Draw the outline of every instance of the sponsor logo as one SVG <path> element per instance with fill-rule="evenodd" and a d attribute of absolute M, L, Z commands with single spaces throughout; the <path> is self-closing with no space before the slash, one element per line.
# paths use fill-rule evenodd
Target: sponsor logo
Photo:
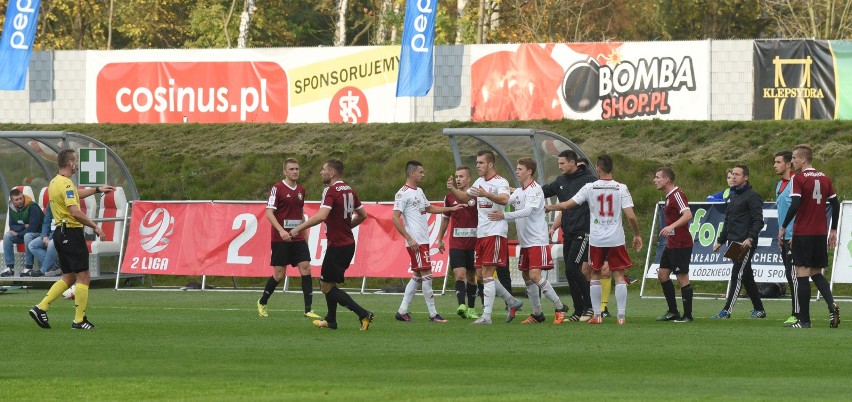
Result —
<path fill-rule="evenodd" d="M 141 237 L 141 246 L 147 253 L 156 253 L 166 248 L 170 244 L 169 236 L 173 235 L 175 221 L 173 216 L 164 208 L 158 208 L 145 214 L 139 227 L 139 233 Z"/>
<path fill-rule="evenodd" d="M 294 84 L 290 86 L 289 100 L 291 107 L 328 99 L 338 93 L 345 87 L 356 86 L 364 90 L 383 85 L 391 84 L 397 81 L 399 61 L 399 46 L 382 46 L 344 56 L 326 60 L 311 64 L 288 69 L 288 76 Z"/>
<path fill-rule="evenodd" d="M 808 120 L 811 116 L 811 99 L 824 99 L 825 96 L 821 88 L 811 86 L 811 68 L 813 61 L 810 56 L 805 59 L 783 59 L 776 57 L 772 61 L 774 67 L 774 87 L 767 88 L 763 88 L 763 99 L 773 99 L 774 103 L 774 120 L 781 120 L 783 117 L 783 113 L 786 102 L 789 100 L 796 102 L 801 114 Z M 784 73 L 785 67 L 790 68 L 797 68 L 801 70 L 801 78 L 800 83 L 801 87 L 788 87 L 784 77 Z"/>
<path fill-rule="evenodd" d="M 214 123 L 237 122 L 286 122 L 288 113 L 288 86 L 287 75 L 277 63 L 267 62 L 139 62 L 135 63 L 112 63 L 103 67 L 97 77 L 97 118 L 99 122 L 120 123 L 178 123 L 183 122 Z"/>
<path fill-rule="evenodd" d="M 6 13 L 12 17 L 12 27 L 13 31 L 9 40 L 9 44 L 13 49 L 24 50 L 28 50 L 32 43 L 32 39 L 27 40 L 26 35 L 27 26 L 31 23 L 35 23 L 35 14 L 37 10 L 33 6 L 33 0 L 18 0 L 9 2 L 9 6 L 14 3 L 18 14 Z"/>
<path fill-rule="evenodd" d="M 331 100 L 329 111 L 329 123 L 367 123 L 369 116 L 369 110 L 367 98 L 361 90 L 355 87 L 345 87 L 338 91 Z"/>

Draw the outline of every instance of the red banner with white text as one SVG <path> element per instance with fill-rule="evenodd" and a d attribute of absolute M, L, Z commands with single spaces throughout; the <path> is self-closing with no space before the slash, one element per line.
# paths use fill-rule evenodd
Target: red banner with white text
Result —
<path fill-rule="evenodd" d="M 127 246 L 121 269 L 122 273 L 137 274 L 263 277 L 271 275 L 270 258 L 271 226 L 265 216 L 265 203 L 181 202 L 158 202 L 138 201 L 133 203 Z M 382 277 L 405 278 L 410 276 L 410 261 L 402 238 L 393 226 L 391 219 L 393 205 L 389 203 L 370 204 L 364 203 L 369 219 L 353 230 L 357 246 L 355 255 L 347 272 L 346 277 Z M 313 226 L 306 234 L 311 256 L 312 275 L 318 277 L 327 245 L 324 225 Z M 440 277 L 446 274 L 449 256 L 438 252 L 437 244 L 441 215 L 429 215 L 430 247 L 434 275 Z M 309 201 L 305 206 L 305 220 L 317 212 L 319 203 Z M 300 276 L 297 269 L 288 267 L 287 276 Z"/>

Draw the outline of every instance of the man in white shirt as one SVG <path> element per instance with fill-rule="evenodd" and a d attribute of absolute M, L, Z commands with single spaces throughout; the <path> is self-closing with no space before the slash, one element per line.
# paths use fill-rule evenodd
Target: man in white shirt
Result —
<path fill-rule="evenodd" d="M 427 214 L 453 212 L 464 206 L 444 207 L 438 207 L 430 204 L 422 190 L 418 185 L 425 179 L 425 170 L 420 162 L 412 160 L 406 163 L 406 184 L 396 193 L 392 216 L 393 225 L 406 241 L 406 247 L 410 257 L 412 277 L 406 287 L 403 299 L 396 316 L 397 321 L 412 321 L 408 309 L 420 283 L 430 316 L 430 321 L 444 323 L 448 322 L 436 310 L 432 284 L 433 279 L 430 255 L 430 244 Z"/>
<path fill-rule="evenodd" d="M 603 155 L 598 157 L 596 165 L 599 180 L 585 185 L 576 195 L 569 200 L 555 205 L 546 207 L 547 211 L 568 209 L 588 201 L 591 215 L 590 230 L 590 251 L 589 258 L 592 269 L 590 290 L 594 315 L 588 324 L 601 324 L 601 303 L 602 291 L 600 281 L 601 276 L 600 271 L 604 264 L 608 262 L 609 268 L 616 280 L 615 296 L 618 307 L 617 323 L 622 326 L 625 322 L 627 290 L 624 271 L 632 266 L 625 244 L 625 236 L 622 224 L 621 211 L 627 217 L 634 234 L 632 244 L 637 251 L 641 250 L 642 242 L 637 219 L 633 211 L 633 202 L 627 186 L 612 179 L 613 162 L 611 156 Z"/>
<path fill-rule="evenodd" d="M 477 172 L 480 176 L 468 190 L 464 192 L 456 188 L 452 176 L 447 181 L 447 187 L 460 202 L 466 202 L 472 198 L 476 199 L 478 214 L 478 219 L 475 268 L 481 270 L 484 292 L 483 313 L 473 324 L 488 325 L 492 323 L 491 318 L 495 297 L 498 293 L 506 302 L 509 307 L 507 322 L 511 322 L 522 305 L 520 301 L 514 298 L 509 291 L 493 278 L 495 272 L 498 266 L 505 267 L 508 261 L 508 251 L 507 244 L 508 224 L 505 220 L 499 221 L 490 221 L 487 217 L 490 212 L 501 211 L 509 201 L 509 186 L 508 181 L 498 175 L 494 169 L 495 159 L 494 152 L 487 150 L 477 152 L 476 165 Z"/>
<path fill-rule="evenodd" d="M 495 221 L 515 221 L 520 249 L 518 268 L 522 273 L 533 310 L 532 314 L 521 323 L 528 324 L 542 323 L 546 320 L 541 308 L 540 292 L 554 303 L 555 311 L 553 325 L 559 325 L 563 323 L 567 308 L 561 301 L 549 281 L 541 277 L 542 270 L 550 270 L 554 268 L 549 245 L 548 225 L 546 221 L 545 200 L 542 188 L 533 178 L 537 165 L 533 158 L 525 157 L 517 160 L 516 175 L 523 187 L 516 189 L 509 198 L 509 203 L 516 210 L 512 212 L 495 211 L 488 213 L 488 219 Z"/>

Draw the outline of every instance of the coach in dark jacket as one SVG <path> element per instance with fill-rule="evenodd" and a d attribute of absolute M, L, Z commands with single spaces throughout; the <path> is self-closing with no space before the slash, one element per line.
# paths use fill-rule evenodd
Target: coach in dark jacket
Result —
<path fill-rule="evenodd" d="M 568 321 L 580 321 L 584 314 L 590 318 L 592 309 L 589 284 L 581 270 L 581 263 L 588 261 L 588 236 L 590 228 L 589 207 L 584 205 L 562 212 L 561 226 L 563 231 L 563 255 L 566 266 L 566 277 L 569 283 L 569 288 L 574 306 L 574 310 Z M 596 176 L 583 164 L 578 164 L 579 158 L 575 151 L 567 150 L 560 153 L 558 158 L 559 168 L 562 174 L 551 183 L 542 186 L 545 197 L 556 196 L 560 203 L 566 201 L 572 197 L 586 184 L 596 181 Z"/>
<path fill-rule="evenodd" d="M 731 313 L 742 285 L 745 286 L 754 308 L 751 314 L 751 318 L 765 318 L 766 314 L 754 278 L 751 259 L 753 248 L 757 246 L 758 236 L 764 225 L 763 216 L 763 201 L 759 194 L 755 192 L 748 181 L 749 175 L 749 168 L 744 165 L 736 165 L 731 172 L 732 180 L 731 194 L 727 201 L 726 214 L 723 228 L 714 247 L 714 251 L 718 251 L 722 245 L 731 242 L 740 242 L 748 251 L 742 261 L 734 261 L 725 306 L 721 311 L 711 318 L 730 318 Z"/>

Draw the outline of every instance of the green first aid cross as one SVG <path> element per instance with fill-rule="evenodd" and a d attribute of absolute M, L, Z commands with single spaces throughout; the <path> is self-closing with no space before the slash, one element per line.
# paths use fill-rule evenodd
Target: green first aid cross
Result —
<path fill-rule="evenodd" d="M 80 186 L 90 187 L 106 185 L 107 177 L 106 148 L 79 148 L 78 152 L 79 158 L 78 178 Z"/>

